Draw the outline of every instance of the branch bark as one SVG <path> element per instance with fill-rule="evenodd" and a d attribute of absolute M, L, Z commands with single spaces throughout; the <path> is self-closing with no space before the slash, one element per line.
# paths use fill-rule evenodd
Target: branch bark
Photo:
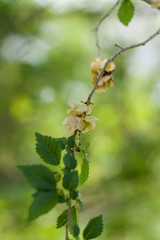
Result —
<path fill-rule="evenodd" d="M 113 11 L 119 3 L 121 1 L 119 0 L 118 0 L 108 12 L 104 17 L 102 17 L 97 25 L 93 30 L 94 31 L 95 31 L 96 44 L 98 51 L 98 55 L 102 60 L 101 49 L 99 41 L 99 36 L 98 35 L 100 26 L 103 21 L 108 17 L 109 17 L 109 16 Z"/>
<path fill-rule="evenodd" d="M 122 53 L 129 50 L 142 46 L 146 46 L 145 45 L 159 34 L 160 34 L 160 27 L 157 31 L 144 41 L 140 43 L 131 45 L 127 47 L 120 47 L 120 50 L 115 53 L 112 57 L 108 59 L 103 68 L 99 74 L 97 78 L 94 86 L 91 92 L 88 97 L 87 101 L 86 102 L 87 106 L 89 104 L 94 93 L 97 87 L 99 81 L 104 72 L 106 67 L 107 67 L 110 62 L 111 62 L 118 56 Z"/>

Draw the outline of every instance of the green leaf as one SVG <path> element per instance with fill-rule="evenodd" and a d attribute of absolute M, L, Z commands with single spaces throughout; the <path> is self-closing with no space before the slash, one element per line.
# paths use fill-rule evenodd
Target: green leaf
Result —
<path fill-rule="evenodd" d="M 77 214 L 77 210 L 75 206 L 74 205 L 71 209 L 71 213 L 69 225 L 69 229 L 70 233 L 74 236 L 73 227 L 76 223 L 77 225 L 78 219 Z"/>
<path fill-rule="evenodd" d="M 79 184 L 82 185 L 87 181 L 89 174 L 89 164 L 86 158 L 83 158 L 83 161 L 81 167 L 81 172 L 79 180 Z"/>
<path fill-rule="evenodd" d="M 75 138 L 71 136 L 70 136 L 67 141 L 68 146 L 71 148 L 73 148 L 75 145 Z"/>
<path fill-rule="evenodd" d="M 57 221 L 57 228 L 61 228 L 62 227 L 66 224 L 67 220 L 68 213 L 68 209 L 65 210 L 58 216 Z"/>
<path fill-rule="evenodd" d="M 100 236 L 103 231 L 103 224 L 102 215 L 98 216 L 94 218 L 91 219 L 87 225 L 83 232 L 83 238 L 86 240 L 97 238 L 99 236 Z"/>
<path fill-rule="evenodd" d="M 65 146 L 67 143 L 67 138 L 63 137 L 61 138 L 56 138 L 56 140 L 60 143 L 62 151 L 64 148 L 65 150 Z"/>
<path fill-rule="evenodd" d="M 53 172 L 55 181 L 58 182 L 59 182 L 61 178 L 61 174 L 57 172 Z"/>
<path fill-rule="evenodd" d="M 36 139 L 37 143 L 36 146 L 36 150 L 37 152 L 44 161 L 49 164 L 54 165 L 58 165 L 60 162 L 61 154 L 61 150 L 62 150 L 60 142 L 56 139 L 48 136 L 44 136 L 38 133 L 36 133 Z"/>
<path fill-rule="evenodd" d="M 56 188 L 56 181 L 55 181 L 53 172 L 48 168 L 46 166 L 40 165 L 25 165 L 23 166 L 18 166 L 18 167 L 23 173 L 28 180 L 31 186 L 39 190 L 51 190 Z"/>
<path fill-rule="evenodd" d="M 83 204 L 81 200 L 79 199 L 75 200 L 77 201 L 79 205 L 81 210 L 83 210 Z"/>
<path fill-rule="evenodd" d="M 90 144 L 89 142 L 84 142 L 86 143 L 81 142 L 83 143 L 80 143 L 80 146 L 79 144 L 81 151 L 85 152 L 88 148 L 89 148 Z"/>
<path fill-rule="evenodd" d="M 129 23 L 133 17 L 134 13 L 134 7 L 131 1 L 129 0 L 123 0 L 120 6 L 118 13 L 118 15 L 120 22 L 126 26 L 128 26 Z"/>
<path fill-rule="evenodd" d="M 86 153 L 84 153 L 85 159 L 87 160 L 88 164 L 90 163 L 89 159 Z"/>
<path fill-rule="evenodd" d="M 63 179 L 63 184 L 64 188 L 71 191 L 75 190 L 78 185 L 78 172 L 76 171 L 72 171 L 74 172 L 65 172 Z"/>
<path fill-rule="evenodd" d="M 76 200 L 78 196 L 79 192 L 74 190 L 72 191 L 70 191 L 70 198 L 74 200 Z"/>
<path fill-rule="evenodd" d="M 57 188 L 57 193 L 58 203 L 66 203 L 67 199 L 66 200 L 65 195 L 63 191 L 58 189 Z"/>
<path fill-rule="evenodd" d="M 65 210 L 58 216 L 57 221 L 57 228 L 60 228 L 64 226 L 67 222 L 68 213 L 68 209 Z M 74 217 L 75 220 L 75 206 L 72 206 L 71 209 L 71 217 Z"/>
<path fill-rule="evenodd" d="M 75 169 L 77 165 L 77 162 L 74 156 L 69 153 L 65 154 L 67 155 L 64 155 L 63 161 L 65 165 L 65 166 L 68 170 Z"/>
<path fill-rule="evenodd" d="M 66 203 L 67 202 L 66 198 L 62 196 L 58 196 L 58 203 Z"/>
<path fill-rule="evenodd" d="M 76 237 L 79 235 L 80 231 L 80 229 L 78 225 L 76 223 L 75 225 L 73 225 L 72 230 L 72 234 L 75 238 Z"/>
<path fill-rule="evenodd" d="M 57 203 L 57 198 L 56 191 L 39 191 L 34 194 L 34 199 L 30 207 L 29 212 L 28 221 L 30 221 L 34 220 L 40 216 L 47 213 L 48 212 L 53 208 L 54 208 Z"/>

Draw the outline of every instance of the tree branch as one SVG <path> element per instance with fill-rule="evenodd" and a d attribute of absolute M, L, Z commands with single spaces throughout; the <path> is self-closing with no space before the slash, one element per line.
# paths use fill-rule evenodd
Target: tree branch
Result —
<path fill-rule="evenodd" d="M 91 92 L 88 97 L 87 101 L 86 102 L 87 106 L 89 104 L 92 97 L 97 87 L 99 81 L 104 72 L 106 67 L 107 67 L 110 62 L 111 62 L 118 56 L 122 53 L 128 50 L 142 46 L 146 46 L 145 45 L 159 34 L 160 34 L 160 27 L 157 31 L 144 41 L 140 43 L 131 45 L 132 46 L 125 47 L 121 47 L 121 49 L 117 52 L 109 59 L 108 59 L 103 68 L 99 74 L 97 78 L 94 86 Z"/>
<path fill-rule="evenodd" d="M 108 17 L 109 17 L 109 16 L 113 11 L 119 3 L 121 1 L 119 0 L 114 4 L 114 5 L 108 12 L 104 17 L 102 17 L 97 25 L 93 30 L 95 32 L 96 44 L 98 51 L 98 55 L 102 60 L 101 49 L 99 41 L 99 36 L 98 35 L 100 26 L 103 21 Z"/>

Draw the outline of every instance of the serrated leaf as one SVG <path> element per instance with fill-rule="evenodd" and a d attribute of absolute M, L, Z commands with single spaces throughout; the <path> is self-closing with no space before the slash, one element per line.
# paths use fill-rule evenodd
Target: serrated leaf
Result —
<path fill-rule="evenodd" d="M 65 210 L 58 216 L 57 221 L 57 228 L 61 228 L 62 227 L 66 224 L 67 220 L 68 213 L 68 209 Z"/>
<path fill-rule="evenodd" d="M 37 143 L 36 146 L 36 150 L 37 152 L 44 161 L 49 164 L 54 165 L 58 165 L 60 162 L 61 154 L 61 150 L 62 150 L 60 142 L 56 139 L 48 136 L 44 136 L 38 133 L 36 133 L 36 139 Z"/>
<path fill-rule="evenodd" d="M 63 185 L 65 189 L 72 191 L 76 189 L 78 185 L 78 172 L 76 171 L 72 171 L 74 172 L 65 172 L 63 179 Z"/>
<path fill-rule="evenodd" d="M 68 214 L 68 209 L 65 210 L 58 216 L 57 221 L 57 226 L 55 227 L 59 228 L 63 227 L 67 222 Z M 74 213 L 75 209 L 74 211 L 75 207 L 76 206 L 72 206 L 71 209 L 71 215 L 73 211 Z"/>
<path fill-rule="evenodd" d="M 21 165 L 23 166 L 18 166 L 18 167 L 23 173 L 28 180 L 31 186 L 39 190 L 51 190 L 56 188 L 56 181 L 55 181 L 53 172 L 50 169 L 43 165 Z"/>
<path fill-rule="evenodd" d="M 129 0 L 123 0 L 120 6 L 118 13 L 118 15 L 120 22 L 126 26 L 128 26 L 129 23 L 133 17 L 134 13 L 134 7 L 131 1 Z"/>
<path fill-rule="evenodd" d="M 68 170 L 75 169 L 77 165 L 77 162 L 74 156 L 69 153 L 68 153 L 64 155 L 63 161 L 65 165 L 65 166 Z"/>
<path fill-rule="evenodd" d="M 83 232 L 83 238 L 86 240 L 97 238 L 99 236 L 100 236 L 103 231 L 103 224 L 102 215 L 98 216 L 94 218 L 91 219 L 87 225 Z"/>
<path fill-rule="evenodd" d="M 77 214 L 77 210 L 75 206 L 74 205 L 71 209 L 71 213 L 69 225 L 69 230 L 71 234 L 71 235 L 75 236 L 72 234 L 74 234 L 73 229 L 73 227 L 76 223 L 77 225 L 78 219 Z"/>
<path fill-rule="evenodd" d="M 79 237 L 78 236 L 80 232 L 80 229 L 78 225 L 76 223 L 74 226 L 73 224 L 72 231 L 73 233 L 71 234 L 75 237 Z"/>
<path fill-rule="evenodd" d="M 28 221 L 32 221 L 39 217 L 40 216 L 47 213 L 53 208 L 54 208 L 57 203 L 57 198 L 56 191 L 39 191 L 34 194 L 34 199 L 30 207 L 29 212 Z"/>
<path fill-rule="evenodd" d="M 87 181 L 89 174 L 89 164 L 86 158 L 83 158 L 82 164 L 81 167 L 81 172 L 79 180 L 79 184 L 82 185 Z"/>

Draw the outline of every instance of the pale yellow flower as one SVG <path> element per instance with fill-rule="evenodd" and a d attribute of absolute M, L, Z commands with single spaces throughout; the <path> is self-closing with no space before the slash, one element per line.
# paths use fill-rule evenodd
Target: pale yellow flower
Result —
<path fill-rule="evenodd" d="M 112 73 L 113 72 L 115 68 L 115 64 L 112 62 L 111 61 L 105 69 L 105 71 L 99 81 L 96 90 L 98 92 L 105 92 L 106 88 L 113 86 L 113 82 Z M 94 87 L 96 80 L 99 74 L 107 61 L 107 59 L 100 60 L 102 59 L 99 58 L 97 58 L 91 62 L 91 76 L 92 80 L 91 84 L 93 88 Z"/>
<path fill-rule="evenodd" d="M 63 127 L 66 131 L 73 132 L 78 129 L 80 131 L 82 131 L 84 129 L 85 125 L 84 120 L 83 122 L 82 118 L 79 117 L 74 115 L 73 115 L 66 117 L 63 122 L 63 124 L 62 122 Z"/>
<path fill-rule="evenodd" d="M 72 132 L 76 132 L 74 131 L 78 130 L 81 132 L 85 133 L 89 131 L 94 129 L 96 127 L 96 123 L 94 123 L 100 121 L 100 120 L 94 116 L 90 115 L 92 111 L 91 107 L 92 103 L 91 102 L 88 106 L 86 103 L 74 100 L 69 100 L 69 106 L 72 108 L 67 110 L 67 113 L 73 113 L 77 115 L 72 115 L 65 118 L 62 124 L 63 124 L 63 128 L 67 131 Z M 83 114 L 84 113 L 86 114 Z"/>
<path fill-rule="evenodd" d="M 90 115 L 92 116 L 85 116 L 84 119 L 86 122 L 101 122 L 97 117 Z"/>
<path fill-rule="evenodd" d="M 86 133 L 90 131 L 95 129 L 96 125 L 95 121 L 96 122 L 100 122 L 100 120 L 94 116 L 85 116 L 84 118 L 85 126 L 83 130 L 82 129 L 82 133 Z"/>
<path fill-rule="evenodd" d="M 100 122 L 100 120 L 94 116 L 86 116 L 83 118 L 80 117 L 75 115 L 71 115 L 71 116 L 66 117 L 63 122 L 63 127 L 66 131 L 73 132 L 76 130 L 78 130 L 84 133 L 85 133 L 91 130 L 94 130 L 96 126 L 96 123 L 94 122 Z"/>
<path fill-rule="evenodd" d="M 85 126 L 83 130 L 82 129 L 82 133 L 86 133 L 90 131 L 95 129 L 96 125 L 96 123 L 94 122 L 85 122 Z"/>
<path fill-rule="evenodd" d="M 69 100 L 69 106 L 72 108 L 67 110 L 68 115 L 69 113 L 73 113 L 79 115 L 85 112 L 87 113 L 85 114 L 89 114 L 87 115 L 91 114 L 92 111 L 91 106 L 92 105 L 88 105 L 88 107 L 84 102 L 80 101 L 73 100 Z"/>

